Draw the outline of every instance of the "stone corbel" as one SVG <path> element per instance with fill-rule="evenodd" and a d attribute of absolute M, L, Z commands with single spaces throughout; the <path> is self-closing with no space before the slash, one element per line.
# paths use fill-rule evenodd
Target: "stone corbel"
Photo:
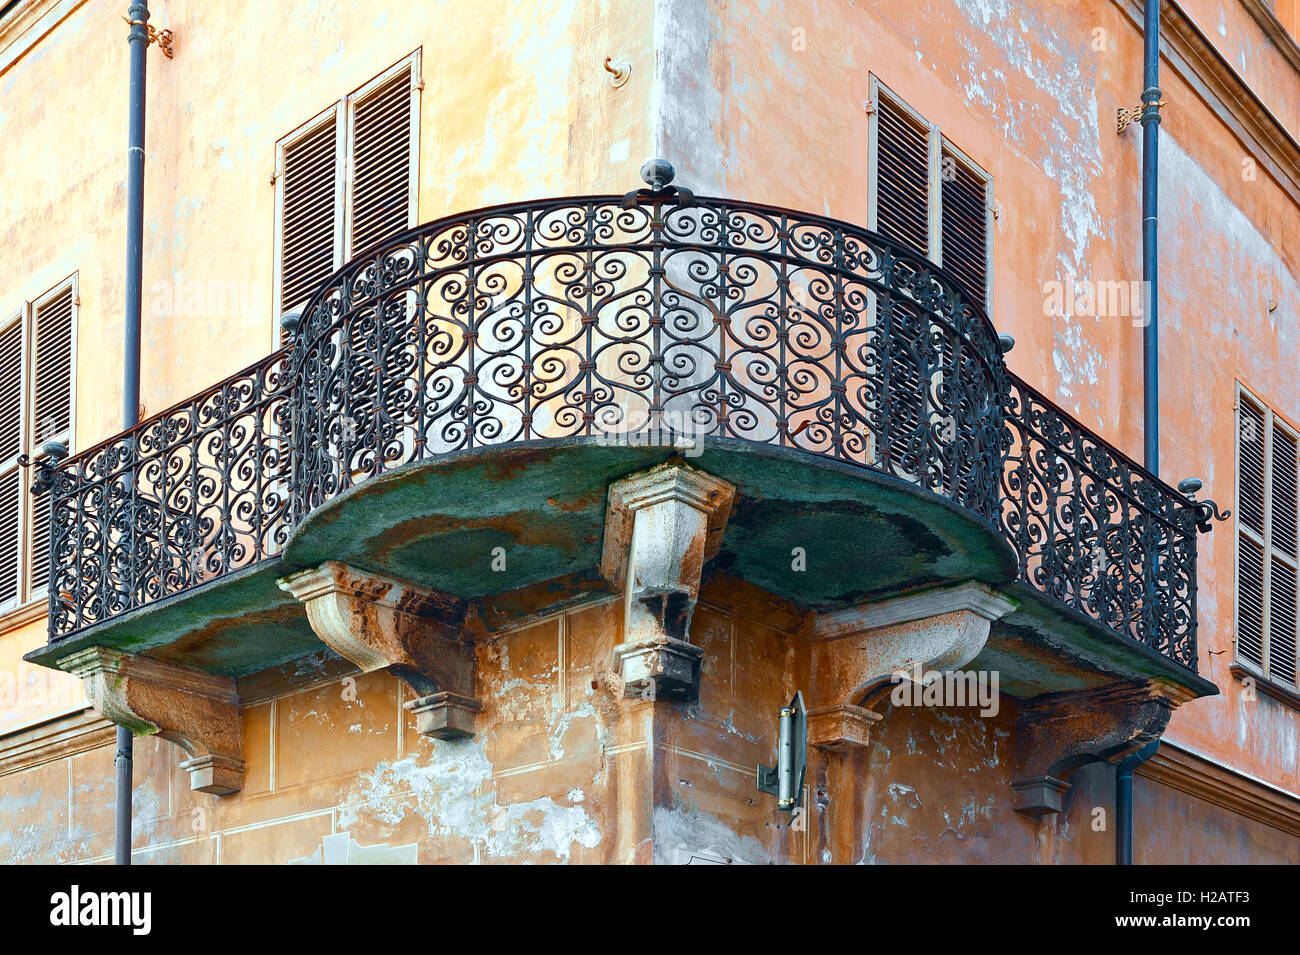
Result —
<path fill-rule="evenodd" d="M 1012 787 L 1014 811 L 1032 817 L 1061 812 L 1065 793 L 1071 788 L 1066 778 L 1078 767 L 1091 761 L 1120 759 L 1162 735 L 1174 709 L 1195 695 L 1164 681 L 1117 682 L 1096 688 L 1047 694 L 1026 701 L 1017 720 L 1015 750 L 1015 775 Z"/>
<path fill-rule="evenodd" d="M 992 622 L 1014 609 L 1013 603 L 980 583 L 965 583 L 819 615 L 813 620 L 810 635 L 814 643 L 813 705 L 809 712 L 809 744 L 830 752 L 868 746 L 870 726 L 883 717 L 871 709 L 901 677 L 959 669 L 974 659 L 985 646 Z"/>
<path fill-rule="evenodd" d="M 690 622 L 698 596 L 703 566 L 719 549 L 734 496 L 734 487 L 727 482 L 683 464 L 665 464 L 614 482 L 609 492 L 600 572 L 624 594 L 624 643 L 615 649 L 614 664 L 626 698 L 642 694 L 694 702 L 698 698 L 702 651 L 688 641 Z"/>
<path fill-rule="evenodd" d="M 401 679 L 419 696 L 404 705 L 415 717 L 419 733 L 437 739 L 457 739 L 473 736 L 475 716 L 482 706 L 474 696 L 474 650 L 462 637 L 464 612 L 458 601 L 407 583 L 365 572 L 336 561 L 328 561 L 317 567 L 285 577 L 278 585 L 303 603 L 312 629 L 326 645 L 365 672 L 384 670 Z"/>
<path fill-rule="evenodd" d="M 189 774 L 191 790 L 222 796 L 240 791 L 246 766 L 242 756 L 242 713 L 233 679 L 150 658 L 94 646 L 59 659 L 58 667 L 81 678 L 88 700 L 100 715 L 140 736 L 155 734 L 180 746 L 191 757 L 180 764 Z"/>

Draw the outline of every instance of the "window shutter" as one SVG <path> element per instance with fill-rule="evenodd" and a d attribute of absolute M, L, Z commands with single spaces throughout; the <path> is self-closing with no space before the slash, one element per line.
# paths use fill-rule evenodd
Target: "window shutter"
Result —
<path fill-rule="evenodd" d="M 876 228 L 879 233 L 901 243 L 922 255 L 928 255 L 928 232 L 929 130 L 906 111 L 882 95 L 879 99 L 877 114 L 876 173 Z"/>
<path fill-rule="evenodd" d="M 1239 466 L 1239 495 L 1240 521 L 1261 536 L 1264 528 L 1265 440 L 1264 410 L 1242 395 L 1240 399 L 1238 444 Z"/>
<path fill-rule="evenodd" d="M 0 333 L 0 465 L 13 458 L 22 450 L 22 398 L 23 390 L 22 321 L 15 321 Z"/>
<path fill-rule="evenodd" d="M 1263 667 L 1266 630 L 1264 599 L 1265 549 L 1255 535 L 1262 539 L 1264 525 L 1265 471 L 1265 411 L 1241 393 L 1238 404 L 1238 519 L 1240 523 L 1237 532 L 1237 655 L 1257 667 Z"/>
<path fill-rule="evenodd" d="M 941 236 L 942 266 L 956 281 L 969 302 L 985 309 L 987 297 L 987 250 L 986 183 L 952 152 L 946 148 L 942 151 L 941 176 Z"/>
<path fill-rule="evenodd" d="M 30 519 L 30 544 L 28 566 L 30 581 L 30 593 L 33 597 L 44 591 L 49 580 L 50 562 L 50 502 L 48 493 L 37 495 L 30 495 L 28 499 Z"/>
<path fill-rule="evenodd" d="M 0 476 L 0 607 L 14 600 L 18 594 L 19 501 L 21 492 L 21 469 L 14 469 Z"/>
<path fill-rule="evenodd" d="M 316 289 L 334 270 L 336 219 L 336 122 L 331 120 L 284 147 L 283 157 L 284 173 L 281 228 L 281 312 L 286 313 L 302 307 Z"/>
<path fill-rule="evenodd" d="M 409 226 L 409 203 L 412 190 L 411 149 L 412 103 L 410 69 L 405 69 L 354 105 L 353 150 L 353 188 L 350 227 L 350 248 L 354 255 L 376 243 L 399 234 Z"/>
<path fill-rule="evenodd" d="M 73 290 L 70 286 L 57 296 L 36 309 L 33 319 L 35 338 L 35 376 L 34 387 L 33 450 L 38 450 L 42 443 L 65 434 L 71 426 L 71 371 Z"/>
<path fill-rule="evenodd" d="M 1293 558 L 1297 557 L 1297 439 L 1275 423 L 1273 430 L 1272 473 L 1271 543 L 1274 548 Z"/>
<path fill-rule="evenodd" d="M 1264 627 L 1263 614 L 1263 551 L 1253 540 L 1241 534 L 1238 541 L 1237 648 L 1238 656 L 1260 668 L 1263 663 Z"/>
<path fill-rule="evenodd" d="M 1268 631 L 1269 671 L 1271 677 L 1296 685 L 1297 647 L 1297 571 L 1280 560 L 1274 559 L 1271 563 Z"/>

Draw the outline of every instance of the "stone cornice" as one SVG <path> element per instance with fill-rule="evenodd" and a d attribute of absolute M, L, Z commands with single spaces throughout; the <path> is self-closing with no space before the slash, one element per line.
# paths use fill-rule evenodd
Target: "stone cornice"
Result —
<path fill-rule="evenodd" d="M 1232 770 L 1194 755 L 1164 740 L 1153 758 L 1137 769 L 1137 774 L 1183 793 L 1194 796 L 1227 810 L 1265 824 L 1296 837 L 1300 837 L 1300 800 L 1250 779 Z"/>
<path fill-rule="evenodd" d="M 0 74 L 4 73 L 72 13 L 84 4 L 85 0 L 27 0 L 21 3 L 0 22 Z"/>
<path fill-rule="evenodd" d="M 112 743 L 115 736 L 115 726 L 88 707 L 79 712 L 62 716 L 12 733 L 0 740 L 0 776 L 21 771 L 64 759 Z"/>
<path fill-rule="evenodd" d="M 1281 22 L 1265 0 L 1240 0 L 1242 5 L 1283 57 L 1287 60 L 1296 71 L 1300 74 L 1300 45 Z"/>
<path fill-rule="evenodd" d="M 1300 144 L 1209 41 L 1181 7 L 1166 0 L 1161 9 L 1162 56 L 1252 154 L 1258 164 L 1300 205 Z M 1117 7 L 1141 30 L 1142 8 L 1140 0 L 1113 0 Z"/>

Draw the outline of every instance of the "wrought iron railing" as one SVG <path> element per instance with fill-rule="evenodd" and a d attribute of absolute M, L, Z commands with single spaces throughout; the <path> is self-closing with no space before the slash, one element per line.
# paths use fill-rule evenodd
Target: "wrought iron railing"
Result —
<path fill-rule="evenodd" d="M 995 522 L 1005 373 L 991 324 L 927 261 L 882 238 L 829 219 L 727 200 L 648 199 L 628 205 L 612 196 L 499 206 L 433 223 L 363 255 L 329 281 L 308 307 L 294 352 L 296 456 L 293 482 L 297 513 L 317 507 L 355 482 L 409 462 L 467 448 L 544 438 L 605 437 L 650 430 L 663 438 L 725 437 L 786 446 L 878 469 L 916 482 Z"/>
<path fill-rule="evenodd" d="M 1011 374 L 1006 416 L 1011 439 L 1002 478 L 1002 526 L 1020 561 L 1020 577 L 1037 590 L 1192 669 L 1196 669 L 1196 565 L 1198 528 L 1207 530 L 1213 505 L 1196 503 L 1158 479 L 1053 404 L 1048 398 Z"/>
<path fill-rule="evenodd" d="M 45 469 L 40 482 L 48 488 L 51 510 L 50 639 L 64 637 L 279 554 L 288 536 L 290 508 L 289 461 L 288 351 L 281 350 L 189 399 L 100 444 L 68 459 L 56 470 Z"/>
<path fill-rule="evenodd" d="M 1006 371 L 998 338 L 987 319 L 938 268 L 880 236 L 828 218 L 728 200 L 699 199 L 669 187 L 631 195 L 531 202 L 480 210 L 422 226 L 362 254 L 329 280 L 309 302 L 291 350 L 281 352 L 44 474 L 51 498 L 51 642 L 277 555 L 298 521 L 357 482 L 413 461 L 464 449 L 547 438 L 619 439 L 629 431 L 667 441 L 722 437 L 778 445 L 884 472 L 948 498 L 1003 531 L 1021 559 L 1021 577 L 1036 589 L 1189 667 L 1195 668 L 1195 536 L 1199 507 L 1150 476 Z"/>

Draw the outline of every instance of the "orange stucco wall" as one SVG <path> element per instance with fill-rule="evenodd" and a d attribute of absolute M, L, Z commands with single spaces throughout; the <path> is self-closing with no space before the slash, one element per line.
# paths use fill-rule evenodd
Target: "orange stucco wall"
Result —
<path fill-rule="evenodd" d="M 176 60 L 149 53 L 143 404 L 154 412 L 266 354 L 271 342 L 274 142 L 417 47 L 423 54 L 419 219 L 516 198 L 630 190 L 642 159 L 663 154 L 697 191 L 785 205 L 866 223 L 868 90 L 873 75 L 931 121 L 994 179 L 993 322 L 1018 340 L 1010 366 L 1121 448 L 1141 456 L 1141 329 L 1127 318 L 1045 315 L 1045 282 L 1140 279 L 1140 133 L 1115 134 L 1115 108 L 1139 101 L 1142 39 L 1122 0 L 791 0 L 754 5 L 736 0 L 543 0 L 525 5 L 460 1 L 432 4 L 295 3 L 269 14 L 263 3 L 172 0 L 155 6 L 154 23 L 176 31 Z M 327 835 L 346 832 L 363 846 L 417 845 L 420 860 L 633 860 L 658 817 L 667 835 L 734 815 L 741 825 L 702 839 L 732 859 L 818 861 L 831 836 L 783 832 L 744 774 L 772 754 L 767 716 L 795 685 L 753 638 L 739 639 L 731 610 L 714 608 L 696 616 L 711 661 L 699 713 L 667 726 L 610 711 L 590 687 L 592 661 L 615 634 L 595 608 L 482 647 L 493 729 L 477 742 L 436 749 L 402 723 L 397 682 L 381 675 L 356 679 L 357 699 L 345 700 L 337 679 L 252 705 L 245 715 L 251 780 L 243 795 L 220 801 L 190 795 L 173 746 L 146 740 L 138 746 L 140 840 L 156 857 L 199 862 L 308 859 Z M 1234 506 L 1234 382 L 1246 385 L 1293 424 L 1300 423 L 1300 206 L 1196 90 L 1165 62 L 1161 160 L 1162 476 L 1204 478 L 1207 496 Z M 79 275 L 76 447 L 86 447 L 119 430 L 127 47 L 118 2 L 32 3 L 0 30 L 1 314 L 7 314 L 73 272 Z M 1033 824 L 1011 813 L 1005 797 L 1005 725 L 926 712 L 887 722 L 863 770 L 863 807 L 871 821 L 863 858 L 1027 861 L 1042 853 Z M 1199 670 L 1222 690 L 1176 712 L 1168 739 L 1291 794 L 1300 793 L 1300 713 L 1265 694 L 1249 698 L 1232 676 L 1234 547 L 1231 521 L 1201 540 Z M 16 860 L 102 858 L 109 849 L 112 750 L 101 747 L 25 768 L 5 778 L 5 854 Z M 1292 137 L 1300 135 L 1300 77 L 1240 6 L 1225 0 L 1185 0 L 1188 15 Z M 1294 839 L 1150 783 L 1138 786 L 1139 803 L 1205 826 L 1217 857 L 1295 860 Z M 1109 861 L 1113 836 L 1091 832 L 1087 810 L 1110 802 L 1106 766 L 1082 773 L 1052 853 L 1062 861 Z M 155 282 L 239 283 L 249 307 L 176 316 L 149 309 Z M 621 779 L 630 793 L 648 745 L 671 753 L 658 807 L 613 810 Z M 75 697 L 56 693 L 0 713 L 0 735 L 77 708 Z M 20 655 L 43 642 L 43 621 L 0 633 L 0 670 L 27 681 Z M 1149 860 L 1196 861 L 1192 847 L 1139 846 Z M 607 55 L 632 63 L 631 81 L 615 89 L 601 65 Z M 444 771 L 457 785 L 435 792 L 427 781 Z"/>

